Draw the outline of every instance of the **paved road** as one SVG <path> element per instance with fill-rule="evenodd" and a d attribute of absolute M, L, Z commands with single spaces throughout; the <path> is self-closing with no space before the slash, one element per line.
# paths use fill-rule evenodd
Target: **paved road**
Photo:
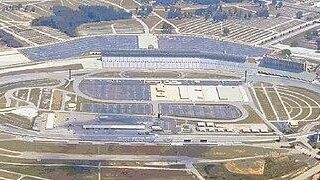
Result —
<path fill-rule="evenodd" d="M 316 174 L 320 172 L 320 164 L 319 164 L 314 167 L 308 170 L 302 174 L 292 179 L 293 180 L 305 180 Z"/>

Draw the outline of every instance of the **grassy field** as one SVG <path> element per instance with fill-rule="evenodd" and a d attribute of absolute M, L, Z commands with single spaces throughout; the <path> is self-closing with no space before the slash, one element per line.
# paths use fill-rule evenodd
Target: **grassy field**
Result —
<path fill-rule="evenodd" d="M 262 113 L 263 112 L 259 105 L 258 100 L 255 96 L 254 93 L 255 95 L 254 89 L 252 88 L 248 88 L 254 103 L 255 107 Z"/>
<path fill-rule="evenodd" d="M 134 145 L 130 146 L 126 145 L 109 144 L 105 145 L 79 144 L 60 144 L 40 142 L 27 142 L 16 140 L 12 141 L 0 141 L 0 147 L 10 150 L 17 151 L 30 151 L 34 152 L 55 153 L 78 154 L 97 154 L 126 155 L 130 154 L 137 155 L 162 155 L 167 156 L 176 155 L 194 157 L 200 158 L 217 159 L 233 158 L 250 156 L 255 155 L 261 155 L 272 154 L 281 152 L 285 152 L 285 150 L 277 150 L 262 148 L 246 146 L 163 146 L 165 145 L 159 146 L 152 145 L 144 146 Z"/>
<path fill-rule="evenodd" d="M 288 99 L 293 100 L 297 103 L 298 103 L 298 105 L 304 107 L 308 106 L 308 104 L 302 100 L 298 98 L 296 98 L 294 94 L 293 96 L 291 95 L 289 94 L 291 93 L 283 92 L 280 90 L 279 91 L 279 95 L 280 93 L 281 97 L 284 97 Z M 293 105 L 295 106 L 293 107 L 297 107 L 297 105 Z"/>
<path fill-rule="evenodd" d="M 70 82 L 70 83 L 67 81 L 64 83 L 65 84 L 59 87 L 56 88 L 59 89 L 67 91 L 74 93 L 73 84 L 73 82 Z"/>
<path fill-rule="evenodd" d="M 53 93 L 53 101 L 51 107 L 52 110 L 60 110 L 62 105 L 62 100 L 63 92 L 58 90 L 54 90 Z"/>
<path fill-rule="evenodd" d="M 272 91 L 268 89 L 267 88 L 267 92 L 270 99 L 280 120 L 288 120 L 289 117 L 288 116 L 284 108 L 285 108 L 282 104 L 281 100 L 280 100 L 278 95 L 277 94 L 274 90 Z"/>
<path fill-rule="evenodd" d="M 281 41 L 282 44 L 290 45 L 294 44 L 296 46 L 306 48 L 312 49 L 316 49 L 316 47 L 315 42 L 314 44 L 315 39 L 309 41 L 309 40 L 305 38 L 305 36 L 306 32 L 304 31 L 290 38 L 284 39 L 286 40 Z M 320 26 L 317 26 L 313 28 L 307 31 L 307 32 L 316 31 L 320 28 Z"/>
<path fill-rule="evenodd" d="M 116 77 L 120 78 L 121 77 L 120 75 L 121 71 L 108 71 L 106 72 L 102 72 L 91 75 L 91 77 Z"/>
<path fill-rule="evenodd" d="M 50 106 L 51 97 L 52 93 L 52 89 L 43 88 L 42 90 L 39 106 L 39 108 L 49 110 Z"/>
<path fill-rule="evenodd" d="M 12 173 L 0 170 L 0 177 L 10 179 L 17 179 L 21 176 L 13 173 Z"/>
<path fill-rule="evenodd" d="M 0 134 L 0 139 L 11 139 L 16 137 L 14 136 L 9 134 L 1 133 Z"/>
<path fill-rule="evenodd" d="M 300 108 L 292 108 L 292 110 L 290 114 L 291 117 L 294 117 L 299 114 L 300 110 Z"/>
<path fill-rule="evenodd" d="M 10 72 L 6 73 L 0 74 L 0 77 L 5 76 L 19 75 L 23 74 L 38 73 L 44 73 L 62 71 L 68 71 L 69 69 L 74 70 L 78 70 L 83 69 L 83 68 L 82 64 L 73 64 L 71 65 L 59 66 L 44 68 L 36 68 L 23 70 Z"/>
<path fill-rule="evenodd" d="M 214 164 L 198 164 L 195 166 L 198 171 L 205 179 L 212 180 L 218 179 L 223 180 L 223 179 L 228 180 L 240 180 L 255 179 L 259 180 L 259 176 L 251 176 L 233 173 L 229 171 L 228 170 L 222 163 L 216 163 Z"/>
<path fill-rule="evenodd" d="M 291 98 L 295 97 L 293 98 L 296 99 L 301 99 L 305 101 L 305 102 L 307 102 L 302 105 L 306 105 L 306 103 L 312 106 L 317 106 L 316 102 L 313 102 L 318 100 L 318 98 L 320 98 L 319 96 L 313 96 L 309 97 L 310 94 L 304 95 L 302 92 L 302 95 L 297 93 L 301 93 L 299 92 L 295 93 L 297 92 L 292 92 L 281 89 L 279 89 L 279 92 L 283 92 L 281 93 L 290 95 L 294 96 L 292 97 Z"/>
<path fill-rule="evenodd" d="M 3 92 L 0 96 L 0 108 L 6 108 L 6 104 L 7 102 L 5 96 L 4 98 L 4 94 Z"/>
<path fill-rule="evenodd" d="M 295 118 L 292 119 L 297 120 L 302 120 L 308 116 L 311 110 L 312 109 L 306 108 L 302 108 L 302 113 Z"/>
<path fill-rule="evenodd" d="M 231 72 L 230 75 L 225 75 L 221 74 L 218 72 L 212 72 L 208 71 L 210 72 L 190 72 L 184 73 L 184 78 L 201 79 L 240 79 L 241 77 L 241 75 L 237 74 L 231 75 Z"/>
<path fill-rule="evenodd" d="M 258 100 L 260 103 L 264 113 L 266 116 L 268 120 L 275 120 L 277 119 L 275 114 L 273 110 L 272 109 L 271 105 L 268 100 L 267 97 L 262 88 L 258 87 L 255 87 L 254 89 L 256 93 Z"/>
<path fill-rule="evenodd" d="M 97 167 L 83 167 L 70 164 L 69 166 L 45 166 L 38 164 L 40 165 L 28 166 L 4 165 L 0 165 L 0 168 L 6 170 L 19 173 L 26 175 L 41 177 L 51 179 L 64 179 L 62 180 L 81 179 L 96 180 L 98 177 L 98 171 L 99 171 Z M 187 180 L 196 178 L 193 175 L 184 170 L 166 170 L 144 169 L 118 168 L 112 168 L 101 167 L 101 175 L 102 179 L 137 179 L 154 179 L 156 176 L 156 179 L 185 179 Z M 0 176 L 7 177 L 13 179 L 17 179 L 19 176 L 9 173 L 3 174 L 0 170 Z"/>
<path fill-rule="evenodd" d="M 235 123 L 246 124 L 253 124 L 264 123 L 262 118 L 257 114 L 253 108 L 248 105 L 245 105 L 243 106 L 248 113 L 248 118 L 247 116 L 244 120 L 238 121 Z"/>
<path fill-rule="evenodd" d="M 231 161 L 224 163 L 202 164 L 197 164 L 196 167 L 202 176 L 207 179 L 241 179 L 245 180 L 250 179 L 262 180 L 271 179 L 291 179 L 299 174 L 303 172 L 308 168 L 307 163 L 303 161 L 304 155 L 297 155 L 295 156 L 288 156 L 272 157 L 272 156 L 264 158 L 252 159 L 243 160 L 235 161 Z"/>
<path fill-rule="evenodd" d="M 297 157 L 291 156 L 285 156 L 281 157 L 277 157 L 273 158 L 272 157 L 264 159 L 266 160 L 264 176 L 268 178 L 268 179 L 272 179 L 280 177 L 286 175 L 290 175 L 285 178 L 289 179 L 293 178 L 295 174 L 304 169 L 307 167 L 306 163 L 300 160 L 301 161 L 297 161 Z M 301 155 L 300 159 L 305 159 L 306 157 L 302 155 Z"/>
<path fill-rule="evenodd" d="M 15 114 L 9 113 L 5 114 L 0 114 L 0 123 L 2 124 L 6 123 L 9 124 L 26 129 L 32 129 L 33 125 L 33 121 L 24 117 Z"/>
<path fill-rule="evenodd" d="M 71 166 L 73 165 L 67 166 L 51 167 L 39 165 L 35 166 L 27 166 L 5 165 L 0 165 L 1 170 L 2 169 L 27 175 L 41 177 L 51 179 L 60 179 L 64 180 L 73 179 L 97 179 L 98 168 L 85 167 Z M 35 179 L 30 177 L 29 177 L 31 179 Z"/>
<path fill-rule="evenodd" d="M 124 72 L 123 74 L 125 77 L 138 78 L 179 78 L 181 77 L 181 73 L 174 71 L 126 71 L 128 72 Z"/>
<path fill-rule="evenodd" d="M 296 87 L 290 87 L 292 86 L 286 88 L 294 92 L 298 92 L 302 94 L 307 96 L 313 100 L 319 103 L 320 105 L 320 94 L 310 90 Z"/>
<path fill-rule="evenodd" d="M 32 102 L 36 107 L 38 104 L 38 102 L 40 98 L 41 89 L 37 88 L 33 88 L 35 89 L 31 89 L 30 92 L 30 97 L 29 101 Z"/>
<path fill-rule="evenodd" d="M 77 105 L 78 100 L 77 102 L 78 97 L 77 99 L 78 96 L 74 94 L 67 94 L 66 97 L 67 95 L 70 99 L 67 101 L 65 101 L 65 105 L 66 105 L 64 108 L 64 110 L 68 111 L 69 110 L 68 105 L 70 103 L 76 103 Z"/>
<path fill-rule="evenodd" d="M 36 79 L 38 80 L 33 80 L 18 82 L 10 83 L 6 84 L 2 84 L 0 88 L 0 92 L 5 92 L 11 89 L 19 88 L 22 87 L 24 88 L 29 87 L 35 87 L 48 86 L 52 86 L 57 85 L 61 82 L 57 80 L 47 79 Z"/>
<path fill-rule="evenodd" d="M 192 174 L 188 174 L 186 171 L 162 170 L 142 169 L 144 170 L 138 169 L 128 169 L 122 168 L 124 169 L 106 168 L 102 168 L 101 171 L 101 175 L 102 177 L 106 177 L 106 179 L 134 179 L 138 180 L 143 179 L 160 179 L 167 180 L 165 179 L 179 180 L 177 179 L 191 180 L 196 179 Z"/>
<path fill-rule="evenodd" d="M 18 90 L 17 94 L 17 98 L 21 99 L 22 100 L 27 100 L 29 91 L 28 89 L 21 89 L 19 90 Z"/>
<path fill-rule="evenodd" d="M 312 109 L 312 113 L 309 117 L 309 118 L 306 119 L 310 120 L 320 120 L 319 115 L 320 117 L 320 108 L 312 108 L 311 111 Z"/>

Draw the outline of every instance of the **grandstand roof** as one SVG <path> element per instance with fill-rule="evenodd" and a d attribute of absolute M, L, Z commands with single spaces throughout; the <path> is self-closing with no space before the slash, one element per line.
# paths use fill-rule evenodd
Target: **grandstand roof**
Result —
<path fill-rule="evenodd" d="M 109 50 L 107 51 L 102 52 L 103 56 L 114 57 L 175 57 L 200 58 L 209 59 L 227 61 L 235 62 L 239 63 L 243 63 L 247 60 L 245 56 L 235 55 L 220 53 L 214 53 L 195 51 L 179 51 L 159 50 Z"/>

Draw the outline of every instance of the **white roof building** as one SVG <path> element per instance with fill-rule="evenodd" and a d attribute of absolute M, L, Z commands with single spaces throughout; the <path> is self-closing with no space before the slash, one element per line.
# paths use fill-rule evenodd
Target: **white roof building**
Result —
<path fill-rule="evenodd" d="M 205 122 L 198 122 L 197 125 L 199 127 L 205 127 L 206 126 Z"/>
<path fill-rule="evenodd" d="M 49 113 L 47 117 L 46 125 L 46 129 L 53 129 L 54 128 L 55 114 L 53 113 Z"/>

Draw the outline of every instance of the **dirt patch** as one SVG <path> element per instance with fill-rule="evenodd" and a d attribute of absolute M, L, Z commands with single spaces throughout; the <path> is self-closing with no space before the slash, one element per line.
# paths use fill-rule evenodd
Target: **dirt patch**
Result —
<path fill-rule="evenodd" d="M 238 174 L 244 174 L 257 175 L 261 175 L 264 173 L 264 169 L 265 161 L 262 159 L 258 159 L 256 160 L 252 160 L 246 161 L 248 160 L 239 161 L 235 161 L 227 162 L 225 165 L 225 166 L 228 170 L 229 171 Z"/>
<path fill-rule="evenodd" d="M 58 90 L 54 90 L 53 93 L 53 100 L 51 108 L 53 110 L 60 110 L 62 105 L 62 100 L 63 92 L 62 92 Z"/>
<path fill-rule="evenodd" d="M 186 180 L 193 179 L 197 179 L 190 174 L 189 174 L 185 171 L 177 171 L 169 170 L 171 171 L 163 170 L 139 169 L 127 169 L 123 168 L 119 169 L 111 168 L 105 168 L 101 169 L 101 176 L 106 178 L 104 179 L 114 179 L 112 178 L 119 179 L 130 179 L 134 180 L 151 179 L 182 179 Z"/>

